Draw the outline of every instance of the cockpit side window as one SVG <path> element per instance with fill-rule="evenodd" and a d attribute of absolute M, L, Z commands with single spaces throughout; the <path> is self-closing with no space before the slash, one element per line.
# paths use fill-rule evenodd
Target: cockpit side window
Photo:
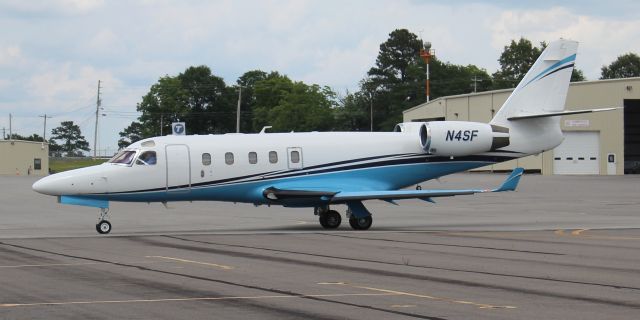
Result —
<path fill-rule="evenodd" d="M 117 154 L 112 158 L 108 161 L 109 163 L 120 164 L 129 165 L 131 164 L 136 153 L 136 151 L 127 150 L 123 150 Z"/>
<path fill-rule="evenodd" d="M 157 161 L 156 155 L 156 151 L 145 151 L 139 156 L 137 162 L 136 160 L 136 164 L 141 165 L 155 165 Z"/>

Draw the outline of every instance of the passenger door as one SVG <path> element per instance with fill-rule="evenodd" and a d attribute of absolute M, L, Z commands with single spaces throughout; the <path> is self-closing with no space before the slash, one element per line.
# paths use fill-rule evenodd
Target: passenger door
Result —
<path fill-rule="evenodd" d="M 166 188 L 167 192 L 190 192 L 191 184 L 190 169 L 191 165 L 189 147 L 186 145 L 165 145 L 166 165 Z"/>

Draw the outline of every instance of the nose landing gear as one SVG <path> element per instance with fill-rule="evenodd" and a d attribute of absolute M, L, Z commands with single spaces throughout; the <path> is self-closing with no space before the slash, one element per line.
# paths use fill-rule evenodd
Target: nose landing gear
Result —
<path fill-rule="evenodd" d="M 99 220 L 97 224 L 96 225 L 96 231 L 101 234 L 107 234 L 111 231 L 112 227 L 110 222 L 108 221 L 109 217 L 108 212 L 109 212 L 109 208 L 101 208 L 100 211 L 98 219 Z"/>

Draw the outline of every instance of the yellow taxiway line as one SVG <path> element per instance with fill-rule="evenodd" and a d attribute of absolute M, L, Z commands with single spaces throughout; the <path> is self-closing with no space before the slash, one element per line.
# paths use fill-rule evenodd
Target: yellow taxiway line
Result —
<path fill-rule="evenodd" d="M 390 295 L 399 296 L 407 296 L 437 301 L 447 302 L 451 303 L 469 305 L 474 306 L 481 309 L 514 309 L 518 307 L 512 306 L 508 306 L 494 305 L 461 300 L 443 297 L 434 296 L 401 291 L 363 286 L 345 283 L 346 282 L 321 282 L 320 285 L 337 285 L 368 290 L 378 292 L 385 293 Z M 403 306 L 411 306 L 409 305 L 401 305 Z M 400 305 L 393 305 L 399 307 Z"/>
<path fill-rule="evenodd" d="M 602 240 L 640 240 L 640 237 L 613 236 L 593 235 L 588 235 L 584 233 L 592 229 L 578 229 L 574 230 L 567 234 L 564 229 L 559 229 L 554 231 L 555 234 L 559 236 L 570 236 L 584 238 Z"/>
<path fill-rule="evenodd" d="M 341 294 L 312 294 L 290 295 L 269 295 L 247 296 L 204 297 L 184 298 L 147 299 L 117 300 L 104 300 L 82 301 L 50 302 L 28 303 L 0 303 L 0 308 L 19 307 L 48 306 L 73 305 L 104 304 L 137 303 L 175 302 L 202 301 L 236 300 L 247 299 L 281 299 L 304 298 L 325 298 L 338 297 L 361 296 L 384 296 L 395 295 L 388 293 L 345 293 Z"/>
<path fill-rule="evenodd" d="M 180 262 L 185 263 L 195 264 L 209 266 L 219 268 L 225 270 L 229 270 L 234 269 L 234 266 L 230 266 L 212 263 L 204 262 L 197 261 L 184 259 L 171 257 L 161 256 L 145 256 L 145 258 L 153 258 L 162 259 Z"/>

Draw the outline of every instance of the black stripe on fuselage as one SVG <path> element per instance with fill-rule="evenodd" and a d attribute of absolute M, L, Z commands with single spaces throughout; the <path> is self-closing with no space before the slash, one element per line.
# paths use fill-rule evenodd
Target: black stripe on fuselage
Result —
<path fill-rule="evenodd" d="M 462 156 L 453 158 L 446 156 L 435 156 L 413 153 L 415 154 L 402 154 L 372 157 L 329 163 L 320 165 L 312 166 L 299 170 L 273 171 L 223 179 L 197 183 L 189 185 L 172 186 L 168 188 L 164 187 L 149 189 L 107 193 L 110 194 L 118 194 L 139 193 L 169 190 L 174 190 L 192 187 L 203 187 L 260 181 L 264 181 L 316 174 L 328 173 L 353 170 L 406 164 L 429 163 L 460 162 L 485 162 L 496 163 L 511 160 L 518 157 L 514 156 L 482 155 Z M 343 165 L 346 164 L 390 157 L 399 157 L 394 159 L 350 165 Z M 343 164 L 342 166 L 334 168 L 329 167 Z M 497 151 L 497 153 L 503 152 L 510 153 L 505 151 Z"/>

